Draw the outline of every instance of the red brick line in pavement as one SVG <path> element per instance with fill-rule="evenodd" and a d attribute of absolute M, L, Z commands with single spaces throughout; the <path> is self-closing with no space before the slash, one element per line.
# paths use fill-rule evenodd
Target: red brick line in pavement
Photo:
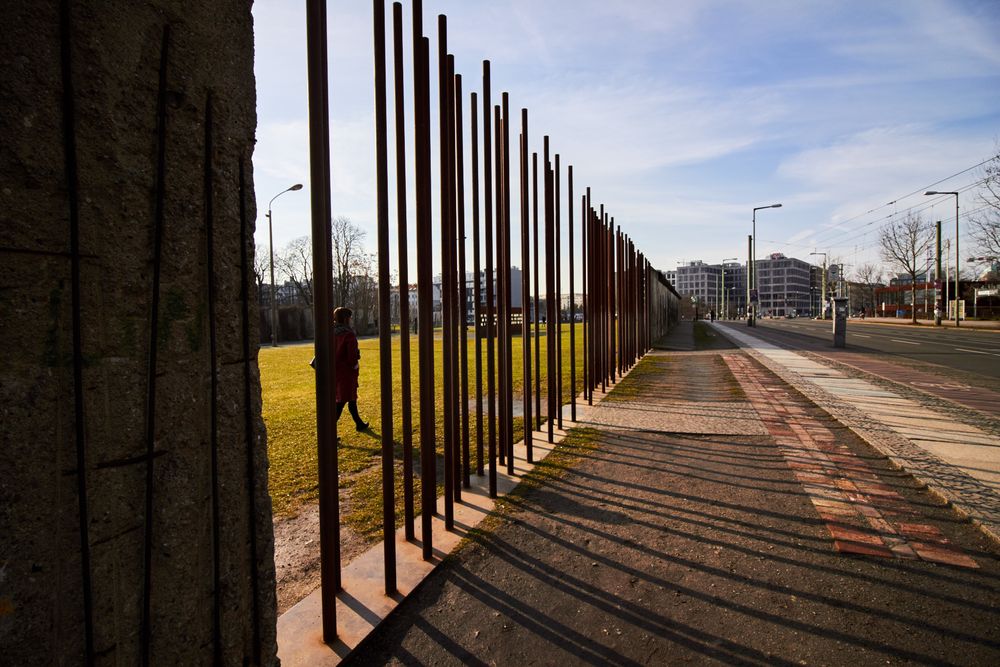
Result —
<path fill-rule="evenodd" d="M 872 556 L 919 559 L 962 567 L 979 568 L 977 563 L 948 541 L 938 528 L 922 522 L 922 515 L 899 494 L 881 481 L 868 464 L 845 445 L 837 443 L 835 434 L 819 420 L 809 414 L 801 400 L 794 399 L 778 378 L 758 368 L 744 355 L 724 355 L 724 359 L 777 444 L 787 463 L 827 526 L 837 551 Z"/>
<path fill-rule="evenodd" d="M 916 369 L 871 355 L 855 352 L 840 352 L 830 353 L 811 351 L 813 355 L 852 367 L 890 381 L 903 384 L 923 392 L 984 413 L 996 417 L 1000 408 L 1000 392 L 953 381 L 932 373 Z"/>

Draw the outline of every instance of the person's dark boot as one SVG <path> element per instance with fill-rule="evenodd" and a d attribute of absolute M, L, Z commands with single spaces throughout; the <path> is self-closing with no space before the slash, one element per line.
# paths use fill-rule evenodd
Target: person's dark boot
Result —
<path fill-rule="evenodd" d="M 370 424 L 366 422 L 362 422 L 357 424 L 356 425 L 356 430 L 359 432 L 363 432 L 368 430 L 370 426 Z"/>

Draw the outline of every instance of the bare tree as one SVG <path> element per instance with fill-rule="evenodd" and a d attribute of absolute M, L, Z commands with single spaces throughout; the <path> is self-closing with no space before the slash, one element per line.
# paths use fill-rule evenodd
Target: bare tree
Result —
<path fill-rule="evenodd" d="M 359 252 L 356 257 L 350 283 L 350 289 L 347 302 L 355 313 L 355 327 L 361 332 L 366 334 L 369 330 L 369 325 L 377 320 L 378 285 L 377 278 L 377 256 L 371 253 Z"/>
<path fill-rule="evenodd" d="M 252 269 L 254 274 L 257 290 L 259 294 L 263 286 L 269 282 L 269 246 L 256 246 L 254 256 Z"/>
<path fill-rule="evenodd" d="M 275 260 L 276 267 L 284 278 L 293 284 L 297 293 L 306 305 L 311 307 L 313 302 L 313 268 L 312 245 L 310 237 L 304 236 L 292 240 L 277 256 Z"/>
<path fill-rule="evenodd" d="M 916 324 L 916 279 L 918 271 L 924 264 L 924 254 L 932 241 L 933 235 L 930 227 L 918 214 L 908 213 L 905 218 L 892 221 L 882 228 L 879 238 L 881 257 L 910 278 L 911 294 L 911 322 Z"/>
<path fill-rule="evenodd" d="M 1000 257 L 1000 141 L 995 148 L 996 155 L 984 166 L 982 172 L 983 180 L 981 188 L 977 196 L 977 201 L 982 210 L 976 215 L 970 219 L 970 233 L 976 243 L 978 251 L 985 255 L 993 257 Z"/>
<path fill-rule="evenodd" d="M 858 266 L 855 270 L 855 279 L 861 289 L 861 309 L 866 309 L 870 306 L 875 310 L 875 288 L 883 284 L 883 270 L 880 265 L 873 263 L 865 263 Z"/>
<path fill-rule="evenodd" d="M 336 216 L 332 222 L 333 270 L 333 287 L 336 305 L 345 305 L 351 302 L 351 289 L 354 276 L 363 275 L 369 275 L 363 244 L 365 232 L 353 223 L 350 218 L 343 216 Z"/>

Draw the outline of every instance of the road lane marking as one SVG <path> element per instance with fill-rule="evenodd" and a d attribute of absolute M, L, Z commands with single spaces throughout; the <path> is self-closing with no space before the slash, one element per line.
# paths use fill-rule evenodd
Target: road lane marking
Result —
<path fill-rule="evenodd" d="M 871 336 L 869 335 L 852 333 L 851 336 L 854 337 L 859 337 L 870 338 Z"/>
<path fill-rule="evenodd" d="M 896 342 L 913 345 L 919 345 L 922 343 L 917 342 L 899 339 L 890 339 L 891 341 Z"/>
<path fill-rule="evenodd" d="M 969 352 L 969 353 L 982 354 L 994 356 L 1000 356 L 1000 354 L 978 350 L 974 350 L 961 348 L 954 348 L 956 351 Z"/>

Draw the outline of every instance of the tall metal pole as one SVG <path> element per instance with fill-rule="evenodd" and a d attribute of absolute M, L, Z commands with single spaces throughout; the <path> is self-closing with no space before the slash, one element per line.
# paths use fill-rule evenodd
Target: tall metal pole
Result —
<path fill-rule="evenodd" d="M 316 382 L 317 435 L 320 530 L 321 604 L 323 641 L 331 645 L 337 639 L 336 596 L 341 589 L 340 556 L 339 479 L 337 453 L 337 427 L 333 402 L 335 398 L 336 376 L 331 337 L 332 270 L 330 260 L 332 255 L 328 83 L 328 64 L 326 4 L 323 0 L 307 0 L 307 33 L 311 203 L 312 217 Z"/>
<path fill-rule="evenodd" d="M 452 171 L 449 114 L 450 105 L 447 42 L 447 17 L 441 13 L 438 17 L 438 76 L 439 108 L 439 162 L 440 176 L 439 193 L 441 268 L 442 336 L 443 372 L 444 456 L 444 491 L 445 529 L 452 530 L 454 521 L 454 434 L 452 416 L 456 407 L 453 401 L 453 362 L 451 329 L 452 310 L 450 282 L 452 221 L 451 216 L 451 194 L 450 187 Z"/>
<path fill-rule="evenodd" d="M 415 537 L 414 522 L 415 513 L 413 467 L 413 450 L 409 313 L 409 287 L 406 186 L 405 128 L 403 50 L 403 15 L 401 2 L 393 2 L 394 85 L 396 168 L 397 189 L 396 196 L 397 222 L 397 250 L 399 285 L 400 365 L 401 369 L 400 396 L 402 413 L 404 524 L 405 538 L 412 541 Z"/>
<path fill-rule="evenodd" d="M 538 170 L 538 152 L 532 152 L 532 187 L 534 266 L 534 296 L 532 314 L 534 332 L 535 360 L 535 414 L 535 430 L 541 431 L 542 427 L 541 422 L 541 406 L 540 341 L 541 327 L 540 323 L 539 266 L 539 256 L 540 252 L 538 227 L 539 215 Z"/>
<path fill-rule="evenodd" d="M 555 413 L 557 409 L 556 353 L 555 339 L 556 335 L 555 273 L 554 260 L 555 251 L 554 240 L 554 176 L 549 159 L 549 136 L 544 136 L 544 153 L 545 210 L 546 270 L 547 330 L 547 420 L 548 442 L 554 444 L 554 429 Z"/>
<path fill-rule="evenodd" d="M 588 229 L 591 220 L 590 195 L 590 187 L 588 186 L 582 199 L 581 227 L 582 263 L 581 287 L 582 291 L 583 335 L 583 347 L 584 351 L 583 360 L 584 391 L 588 404 L 592 405 L 592 386 L 591 379 L 592 369 L 590 362 L 589 344 L 591 337 L 588 331 L 589 324 L 592 320 L 592 300 L 589 295 L 589 277 L 588 268 L 591 264 L 588 254 L 590 247 Z"/>
<path fill-rule="evenodd" d="M 568 198 L 568 246 L 569 268 L 570 319 L 570 370 L 571 420 L 576 423 L 576 355 L 575 316 L 574 248 L 573 199 L 573 166 L 569 164 L 567 176 Z"/>
<path fill-rule="evenodd" d="M 269 203 L 267 215 L 268 220 L 269 242 L 270 268 L 270 290 L 271 312 L 271 343 L 272 347 L 277 347 L 278 313 L 276 298 L 276 287 L 274 275 L 274 255 L 273 232 L 272 211 Z"/>
<path fill-rule="evenodd" d="M 388 597 L 396 592 L 394 462 L 392 362 L 391 337 L 389 230 L 388 195 L 388 177 L 385 40 L 385 0 L 373 0 L 374 73 L 375 85 L 375 116 L 377 208 L 378 285 L 380 393 L 381 403 L 381 448 L 383 511 L 383 544 L 384 590 Z"/>
<path fill-rule="evenodd" d="M 271 343 L 273 348 L 277 346 L 278 333 L 280 326 L 276 296 L 276 285 L 274 275 L 274 254 L 273 231 L 272 205 L 275 200 L 282 195 L 288 192 L 301 190 L 303 186 L 300 184 L 294 184 L 276 195 L 269 201 L 267 214 L 269 238 L 270 270 L 271 324 Z"/>
<path fill-rule="evenodd" d="M 753 253 L 752 249 L 753 239 L 753 235 L 748 235 L 748 254 L 746 288 L 747 326 L 753 327 L 752 309 L 751 305 L 752 287 L 753 257 Z"/>
<path fill-rule="evenodd" d="M 495 348 L 496 315 L 495 300 L 495 280 L 493 249 L 493 210 L 492 197 L 493 189 L 492 120 L 493 108 L 491 104 L 490 75 L 490 61 L 483 60 L 483 148 L 485 227 L 487 330 L 487 411 L 489 474 L 489 497 L 497 498 L 496 458 L 497 454 L 496 413 Z"/>
<path fill-rule="evenodd" d="M 560 155 L 556 154 L 554 158 L 554 192 L 555 226 L 554 234 L 555 242 L 555 292 L 556 336 L 555 341 L 556 385 L 555 390 L 557 411 L 556 416 L 558 429 L 563 430 L 562 401 L 562 372 L 561 301 L 561 201 L 560 193 L 561 183 Z"/>
<path fill-rule="evenodd" d="M 484 475 L 484 441 L 482 355 L 482 335 L 484 331 L 484 325 L 482 321 L 482 292 L 480 250 L 479 187 L 478 116 L 477 93 L 473 92 L 471 98 L 470 120 L 471 122 L 472 182 L 473 242 L 473 268 L 475 276 L 474 293 L 475 364 L 476 426 L 476 469 L 479 476 Z"/>
<path fill-rule="evenodd" d="M 460 74 L 456 74 L 453 79 L 455 92 L 454 101 L 456 169 L 454 173 L 457 184 L 456 197 L 458 216 L 458 231 L 457 235 L 458 247 L 458 263 L 457 267 L 459 283 L 459 318 L 458 325 L 459 347 L 458 351 L 459 361 L 461 420 L 461 470 L 462 484 L 466 489 L 471 487 L 470 424 L 468 373 L 468 331 L 467 327 L 468 307 L 468 299 L 466 273 L 466 251 L 464 171 L 464 129 L 462 113 L 462 78 Z"/>
<path fill-rule="evenodd" d="M 452 472 L 451 495 L 453 503 L 460 503 L 462 494 L 461 428 L 459 337 L 460 317 L 458 279 L 457 271 L 458 261 L 457 223 L 458 213 L 456 166 L 457 161 L 456 136 L 454 55 L 448 54 L 446 58 L 446 87 L 447 109 L 446 124 L 448 155 L 448 234 L 447 239 L 448 249 L 447 258 L 449 324 L 445 331 L 450 341 L 450 398 L 451 410 L 445 413 L 451 420 L 451 460 Z"/>
<path fill-rule="evenodd" d="M 959 285 L 960 273 L 959 234 L 959 196 L 957 192 L 954 192 L 955 200 L 955 264 L 956 268 L 955 275 L 955 324 L 956 328 L 960 326 L 960 316 L 959 312 L 960 290 Z"/>
<path fill-rule="evenodd" d="M 504 214 L 503 218 L 504 276 L 504 317 L 505 381 L 504 392 L 506 399 L 505 447 L 507 454 L 507 470 L 509 475 L 514 475 L 513 432 L 512 336 L 510 330 L 510 320 L 512 308 L 511 283 L 511 257 L 510 224 L 511 219 L 510 136 L 511 117 L 509 111 L 509 94 L 503 91 L 502 96 L 503 130 L 503 206 Z"/>
<path fill-rule="evenodd" d="M 431 159 L 430 132 L 429 39 L 422 34 L 422 12 L 420 0 L 415 0 L 413 10 L 415 88 L 415 158 L 417 245 L 419 383 L 420 391 L 421 491 L 421 543 L 423 560 L 430 561 L 433 557 L 433 517 L 436 513 L 436 397 L 434 387 L 433 274 Z"/>
<path fill-rule="evenodd" d="M 531 350 L 530 327 L 528 317 L 529 310 L 528 306 L 530 295 L 530 259 L 528 162 L 527 156 L 528 136 L 528 111 L 522 107 L 521 114 L 520 166 L 521 252 L 522 276 L 521 285 L 522 319 L 521 331 L 522 347 L 523 422 L 524 441 L 526 449 L 526 459 L 529 463 L 533 461 L 532 413 L 531 358 Z"/>
<path fill-rule="evenodd" d="M 755 305 L 748 300 L 748 305 L 750 308 L 750 326 L 755 326 L 760 295 L 757 284 L 757 274 L 755 262 L 756 235 L 755 228 L 755 221 L 756 207 L 753 211 L 753 216 L 751 240 L 751 267 L 750 267 L 752 282 L 753 282 L 751 294 L 756 294 L 758 301 Z"/>
<path fill-rule="evenodd" d="M 940 220 L 936 222 L 936 261 L 935 284 L 935 326 L 941 326 L 942 322 L 941 283 L 942 263 L 942 223 Z"/>
<path fill-rule="evenodd" d="M 506 390 L 506 355 L 505 286 L 504 232 L 505 202 L 503 171 L 503 121 L 500 105 L 494 105 L 494 140 L 495 144 L 494 167 L 496 202 L 495 228 L 497 285 L 497 346 L 498 422 L 497 426 L 498 438 L 498 463 L 502 465 L 506 464 L 507 425 L 506 414 L 507 395 Z"/>

